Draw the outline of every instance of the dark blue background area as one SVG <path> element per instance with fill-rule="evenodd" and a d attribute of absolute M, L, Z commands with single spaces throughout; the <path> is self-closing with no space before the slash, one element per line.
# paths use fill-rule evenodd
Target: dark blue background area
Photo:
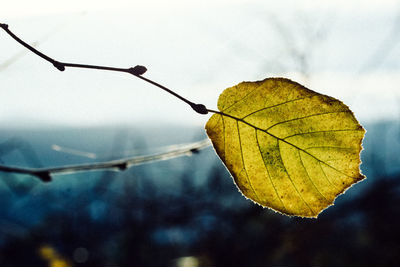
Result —
<path fill-rule="evenodd" d="M 208 148 L 193 156 L 136 166 L 123 172 L 92 172 L 55 176 L 53 182 L 45 184 L 30 176 L 0 173 L 0 266 L 48 266 L 47 261 L 40 256 L 39 249 L 44 246 L 50 246 L 74 266 L 182 266 L 180 259 L 190 256 L 201 266 L 395 266 L 399 261 L 400 186 L 399 173 L 400 124 L 388 121 L 364 125 L 367 130 L 364 145 L 362 171 L 368 178 L 351 188 L 316 219 L 305 219 L 284 216 L 254 204 L 239 193 L 228 173 L 212 149 Z M 167 126 L 130 128 L 114 127 L 83 129 L 52 128 L 30 129 L 9 129 L 0 131 L 0 159 L 3 164 L 31 167 L 54 166 L 98 161 L 160 152 L 168 145 L 197 141 L 206 137 L 203 129 Z M 53 144 L 69 148 L 96 153 L 97 160 L 51 150 Z M 87 253 L 83 260 L 75 255 L 83 248 Z"/>

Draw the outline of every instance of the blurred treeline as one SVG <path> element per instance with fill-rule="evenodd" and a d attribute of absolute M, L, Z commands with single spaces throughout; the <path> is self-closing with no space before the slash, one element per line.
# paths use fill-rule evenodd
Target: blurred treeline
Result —
<path fill-rule="evenodd" d="M 183 158 L 136 167 L 122 173 L 104 172 L 93 174 L 77 174 L 57 177 L 51 184 L 44 184 L 28 176 L 0 173 L 0 266 L 214 266 L 397 266 L 400 261 L 400 180 L 396 168 L 398 144 L 388 141 L 400 133 L 397 123 L 381 123 L 367 126 L 368 133 L 364 145 L 362 170 L 368 175 L 368 179 L 353 187 L 344 195 L 338 198 L 335 205 L 322 213 L 318 219 L 303 219 L 284 216 L 251 203 L 238 192 L 229 175 L 210 148 L 189 158 Z M 14 138 L 0 144 L 0 159 L 6 164 L 7 154 L 20 152 L 28 165 L 35 166 L 42 165 L 40 152 L 33 142 Z M 136 141 L 132 141 L 131 135 L 118 133 L 115 137 L 111 155 L 127 147 L 136 148 L 142 152 L 150 150 L 145 138 L 136 133 Z"/>

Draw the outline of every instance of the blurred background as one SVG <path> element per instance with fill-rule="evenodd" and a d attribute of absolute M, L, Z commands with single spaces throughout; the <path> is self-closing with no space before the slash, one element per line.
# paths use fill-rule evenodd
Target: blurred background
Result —
<path fill-rule="evenodd" d="M 398 152 L 400 148 L 400 1 L 388 0 L 285 1 L 225 0 L 181 1 L 73 0 L 62 2 L 39 0 L 35 1 L 9 1 L 0 7 L 0 23 L 7 23 L 13 32 L 44 53 L 60 61 L 121 67 L 146 66 L 149 70 L 144 76 L 161 83 L 193 101 L 215 110 L 219 94 L 226 88 L 241 82 L 277 76 L 290 78 L 314 90 L 340 99 L 350 107 L 366 130 L 361 169 L 368 179 L 352 187 L 316 219 L 303 219 L 283 216 L 253 204 L 239 193 L 227 171 L 210 147 L 192 156 L 133 167 L 125 172 L 93 172 L 55 176 L 53 182 L 45 184 L 30 176 L 0 173 L 0 266 L 282 266 L 396 266 L 400 259 L 400 160 Z M 93 162 L 163 152 L 172 146 L 206 139 L 203 127 L 209 117 L 194 113 L 188 106 L 157 88 L 125 74 L 78 69 L 59 72 L 53 66 L 29 52 L 2 31 L 0 35 L 0 164 L 27 167 L 44 167 Z"/>

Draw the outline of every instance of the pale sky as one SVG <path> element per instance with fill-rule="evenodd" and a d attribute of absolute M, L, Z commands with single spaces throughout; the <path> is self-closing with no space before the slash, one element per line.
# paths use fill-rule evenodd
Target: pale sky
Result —
<path fill-rule="evenodd" d="M 259 80 L 273 76 L 289 77 L 314 90 L 343 100 L 361 121 L 399 118 L 400 50 L 400 6 L 398 1 L 255 1 L 248 0 L 204 1 L 101 1 L 47 1 L 10 1 L 0 9 L 0 22 L 9 24 L 11 30 L 28 42 L 39 42 L 39 50 L 60 61 L 123 67 L 144 65 L 149 69 L 145 76 L 173 89 L 193 101 L 205 104 L 215 110 L 218 96 L 224 89 L 245 80 Z M 68 69 L 62 73 L 54 69 L 50 64 L 30 53 L 1 30 L 0 35 L 0 122 L 2 126 L 44 123 L 58 125 L 93 126 L 107 124 L 133 124 L 145 121 L 195 125 L 203 125 L 209 116 L 198 115 L 183 103 L 157 88 L 125 74 L 77 69 Z"/>

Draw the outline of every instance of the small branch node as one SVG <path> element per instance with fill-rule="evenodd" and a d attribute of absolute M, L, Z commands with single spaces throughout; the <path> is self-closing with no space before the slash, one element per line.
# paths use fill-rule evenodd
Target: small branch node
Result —
<path fill-rule="evenodd" d="M 144 74 L 147 70 L 147 68 L 143 66 L 139 65 L 136 66 L 132 68 L 129 68 L 128 71 L 129 73 L 136 76 Z"/>
<path fill-rule="evenodd" d="M 205 105 L 201 104 L 193 104 L 195 103 L 191 104 L 190 105 L 194 111 L 195 111 L 200 114 L 208 114 L 208 111 Z"/>
<path fill-rule="evenodd" d="M 50 171 L 38 171 L 40 172 L 36 172 L 32 175 L 34 175 L 42 181 L 44 182 L 48 182 L 52 181 L 52 178 L 49 172 Z"/>
<path fill-rule="evenodd" d="M 128 164 L 126 163 L 122 163 L 118 165 L 117 166 L 117 167 L 119 171 L 123 171 L 127 169 L 128 168 Z"/>
<path fill-rule="evenodd" d="M 63 63 L 56 61 L 54 61 L 53 64 L 53 66 L 57 68 L 58 70 L 63 71 L 65 70 L 65 65 Z"/>
<path fill-rule="evenodd" d="M 200 152 L 198 148 L 194 148 L 189 151 L 194 154 L 198 154 Z"/>

